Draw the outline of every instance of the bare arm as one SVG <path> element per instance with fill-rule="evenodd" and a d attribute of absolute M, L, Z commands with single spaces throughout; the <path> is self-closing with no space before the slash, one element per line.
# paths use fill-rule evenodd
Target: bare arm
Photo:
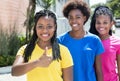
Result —
<path fill-rule="evenodd" d="M 118 69 L 117 67 L 118 72 L 119 80 L 120 81 L 120 54 L 117 54 L 117 63 Z"/>
<path fill-rule="evenodd" d="M 23 57 L 19 55 L 20 56 L 16 56 L 16 59 L 12 67 L 12 75 L 15 76 L 23 75 L 24 74 L 36 67 L 37 67 L 37 60 L 32 62 L 27 63 L 29 62 L 25 63 L 24 62 Z"/>
<path fill-rule="evenodd" d="M 24 58 L 20 55 L 16 56 L 15 62 L 13 63 L 12 70 L 12 74 L 13 76 L 17 76 L 22 75 L 28 72 L 37 67 L 48 67 L 49 65 L 52 61 L 52 57 L 48 56 L 47 55 L 46 51 L 48 50 L 45 50 L 44 54 L 39 58 L 34 61 L 24 63 Z"/>
<path fill-rule="evenodd" d="M 72 67 L 64 68 L 63 71 L 63 81 L 73 81 L 73 67 L 71 66 Z"/>
<path fill-rule="evenodd" d="M 103 81 L 103 76 L 102 71 L 101 62 L 100 55 L 97 55 L 95 61 L 95 67 L 96 71 L 97 81 Z"/>

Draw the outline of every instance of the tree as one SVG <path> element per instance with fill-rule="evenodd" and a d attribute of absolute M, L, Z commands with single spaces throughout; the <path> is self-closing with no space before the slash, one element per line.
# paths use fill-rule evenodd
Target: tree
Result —
<path fill-rule="evenodd" d="M 107 1 L 107 4 L 106 5 L 110 7 L 115 17 L 119 17 L 120 19 L 120 0 L 111 0 Z"/>
<path fill-rule="evenodd" d="M 48 9 L 53 5 L 55 5 L 56 1 L 57 0 L 35 0 L 37 1 L 37 5 L 38 5 L 44 8 L 44 9 Z"/>
<path fill-rule="evenodd" d="M 29 0 L 29 5 L 27 9 L 27 17 L 24 23 L 24 24 L 26 27 L 26 42 L 28 42 L 30 40 L 31 36 L 31 32 L 32 28 L 34 25 L 34 16 L 36 5 L 36 0 Z"/>
<path fill-rule="evenodd" d="M 95 4 L 91 6 L 91 8 L 95 8 L 102 5 L 106 5 L 103 3 L 97 3 L 99 4 Z"/>
<path fill-rule="evenodd" d="M 107 0 L 106 4 L 100 3 L 93 5 L 90 7 L 93 9 L 100 5 L 105 5 L 109 7 L 113 13 L 116 18 L 120 18 L 120 0 Z"/>

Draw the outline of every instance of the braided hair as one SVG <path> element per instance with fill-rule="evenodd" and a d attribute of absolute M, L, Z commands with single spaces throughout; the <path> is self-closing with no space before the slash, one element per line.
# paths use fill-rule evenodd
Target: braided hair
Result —
<path fill-rule="evenodd" d="M 111 21 L 115 20 L 113 19 L 113 15 L 110 9 L 106 6 L 100 6 L 96 8 L 93 15 L 91 20 L 89 32 L 90 32 L 97 35 L 99 34 L 96 29 L 95 26 L 96 21 L 96 17 L 98 17 L 100 15 L 105 15 L 109 16 Z M 110 28 L 109 33 L 111 36 L 112 34 L 112 30 Z"/>
<path fill-rule="evenodd" d="M 54 23 L 56 24 L 56 29 L 55 29 L 53 37 L 51 39 L 52 48 L 52 52 L 53 60 L 54 60 L 58 59 L 56 60 L 61 59 L 60 52 L 59 44 L 58 44 L 56 36 L 57 36 L 57 24 L 56 20 L 57 20 L 56 16 L 52 11 L 48 10 L 42 10 L 38 12 L 35 14 L 35 16 L 34 20 L 35 24 L 33 30 L 33 34 L 31 39 L 29 43 L 28 43 L 26 47 L 23 55 L 24 57 L 24 62 L 28 62 L 31 56 L 33 50 L 34 50 L 36 42 L 38 38 L 36 31 L 36 26 L 38 21 L 40 17 L 49 16 L 54 19 Z"/>

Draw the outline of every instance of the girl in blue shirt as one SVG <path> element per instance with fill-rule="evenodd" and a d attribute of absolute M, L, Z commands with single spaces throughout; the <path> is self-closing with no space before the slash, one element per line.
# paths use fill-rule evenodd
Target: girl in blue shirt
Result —
<path fill-rule="evenodd" d="M 104 50 L 101 42 L 98 36 L 97 36 L 85 31 L 84 29 L 84 25 L 87 21 L 90 15 L 90 9 L 86 3 L 82 1 L 77 0 L 73 0 L 66 3 L 63 9 L 63 14 L 68 20 L 72 30 L 65 33 L 58 37 L 58 42 L 66 46 L 70 50 L 73 60 L 74 64 L 73 68 L 74 73 L 73 75 L 74 81 L 103 81 L 102 71 L 101 68 L 100 55 Z"/>

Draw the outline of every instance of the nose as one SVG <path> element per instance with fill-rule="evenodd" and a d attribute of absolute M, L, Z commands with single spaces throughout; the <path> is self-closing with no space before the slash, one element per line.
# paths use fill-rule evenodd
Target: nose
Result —
<path fill-rule="evenodd" d="M 72 24 L 73 23 L 76 23 L 76 21 L 77 23 L 76 18 L 75 18 L 71 19 Z"/>
<path fill-rule="evenodd" d="M 99 24 L 99 27 L 104 27 L 104 24 Z"/>
<path fill-rule="evenodd" d="M 45 33 L 49 31 L 48 30 L 47 28 L 43 28 L 43 30 L 41 30 Z"/>

